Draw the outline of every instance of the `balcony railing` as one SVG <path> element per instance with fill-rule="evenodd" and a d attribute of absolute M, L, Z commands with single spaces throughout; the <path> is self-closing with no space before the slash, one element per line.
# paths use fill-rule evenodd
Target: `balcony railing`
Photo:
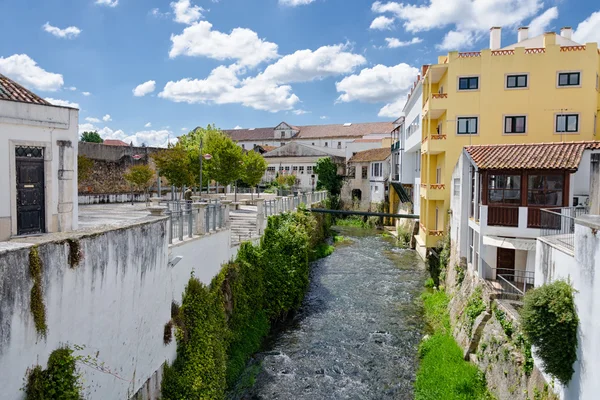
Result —
<path fill-rule="evenodd" d="M 488 215 L 487 224 L 491 226 L 499 226 L 514 227 L 518 227 L 519 223 L 519 207 L 501 206 L 488 206 Z"/>
<path fill-rule="evenodd" d="M 448 96 L 448 94 L 446 93 L 433 93 L 432 96 L 433 99 L 446 99 Z"/>
<path fill-rule="evenodd" d="M 495 280 L 499 285 L 503 293 L 523 296 L 529 290 L 534 287 L 534 283 L 535 275 L 534 271 L 526 271 L 513 269 L 491 268 L 492 272 L 495 276 Z"/>
<path fill-rule="evenodd" d="M 559 208 L 542 209 L 540 214 L 541 216 L 541 236 L 552 243 L 565 248 L 571 252 L 574 252 L 575 233 L 575 218 L 589 213 L 589 209 L 585 207 L 563 207 Z"/>

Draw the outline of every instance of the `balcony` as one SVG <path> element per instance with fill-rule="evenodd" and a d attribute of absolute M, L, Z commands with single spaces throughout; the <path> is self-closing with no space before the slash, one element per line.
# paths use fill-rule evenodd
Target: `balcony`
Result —
<path fill-rule="evenodd" d="M 423 116 L 432 119 L 437 119 L 443 115 L 446 111 L 448 107 L 449 102 L 447 93 L 433 93 L 427 100 L 423 108 Z"/>
<path fill-rule="evenodd" d="M 491 268 L 488 266 L 484 271 L 487 285 L 492 291 L 506 295 L 506 294 L 515 296 L 519 298 L 525 295 L 526 292 L 534 287 L 534 283 L 535 275 L 534 271 L 528 271 L 520 269 L 495 268 Z"/>
<path fill-rule="evenodd" d="M 400 141 L 397 141 L 391 145 L 391 152 L 392 152 L 396 151 L 400 149 Z"/>
<path fill-rule="evenodd" d="M 445 184 L 421 184 L 420 193 L 421 197 L 427 200 L 445 200 L 447 196 L 447 190 Z"/>
<path fill-rule="evenodd" d="M 424 137 L 422 141 L 421 150 L 422 153 L 438 154 L 446 151 L 447 139 L 447 135 L 443 134 L 435 134 L 429 135 Z"/>
<path fill-rule="evenodd" d="M 548 243 L 562 248 L 573 254 L 574 250 L 575 233 L 575 219 L 582 215 L 589 214 L 589 209 L 585 207 L 560 207 L 562 208 L 540 209 L 540 220 L 541 236 Z"/>

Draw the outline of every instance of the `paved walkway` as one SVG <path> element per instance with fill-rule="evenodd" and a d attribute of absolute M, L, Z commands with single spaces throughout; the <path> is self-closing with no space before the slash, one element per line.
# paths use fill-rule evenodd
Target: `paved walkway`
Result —
<path fill-rule="evenodd" d="M 119 204 L 106 204 L 84 205 L 79 205 L 79 230 L 93 228 L 100 226 L 120 226 L 150 216 L 145 203 L 139 203 L 129 204 L 121 203 Z"/>

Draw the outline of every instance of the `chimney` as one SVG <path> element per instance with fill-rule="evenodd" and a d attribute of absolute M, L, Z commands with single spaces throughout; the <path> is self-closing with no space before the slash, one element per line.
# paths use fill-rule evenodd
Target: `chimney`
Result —
<path fill-rule="evenodd" d="M 545 48 L 552 45 L 556 45 L 556 36 L 557 36 L 555 32 L 545 32 L 543 38 L 543 47 Z"/>
<path fill-rule="evenodd" d="M 564 27 L 562 28 L 560 33 L 563 38 L 567 39 L 572 40 L 572 35 L 573 31 L 571 27 Z"/>
<path fill-rule="evenodd" d="M 490 49 L 493 50 L 497 50 L 501 48 L 501 27 L 492 27 L 490 30 Z"/>
<path fill-rule="evenodd" d="M 518 28 L 518 42 L 521 42 L 528 39 L 528 32 L 529 28 L 527 27 L 522 27 Z"/>

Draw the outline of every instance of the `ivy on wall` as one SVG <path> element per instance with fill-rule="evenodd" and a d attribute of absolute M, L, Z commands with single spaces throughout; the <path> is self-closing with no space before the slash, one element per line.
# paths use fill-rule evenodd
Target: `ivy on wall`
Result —
<path fill-rule="evenodd" d="M 30 251 L 29 256 L 29 269 L 30 275 L 33 281 L 33 284 L 30 295 L 30 310 L 32 314 L 37 333 L 44 337 L 47 335 L 46 309 L 43 298 L 42 283 L 42 275 L 43 264 L 39 255 L 37 246 L 33 246 Z"/>
<path fill-rule="evenodd" d="M 82 388 L 76 368 L 76 358 L 73 354 L 73 350 L 67 346 L 65 346 L 53 351 L 48 358 L 47 368 L 45 369 L 38 365 L 28 371 L 24 390 L 25 394 L 25 400 L 82 400 L 81 394 Z"/>

